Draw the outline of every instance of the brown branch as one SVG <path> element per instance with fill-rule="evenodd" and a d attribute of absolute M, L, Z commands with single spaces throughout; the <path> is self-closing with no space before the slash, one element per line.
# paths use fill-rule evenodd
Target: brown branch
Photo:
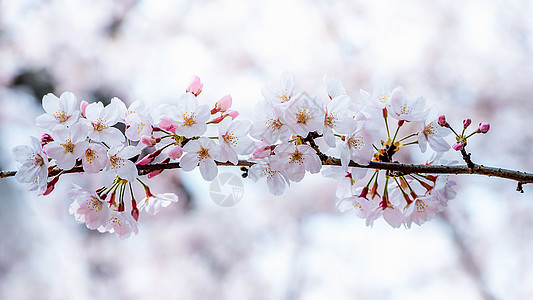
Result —
<path fill-rule="evenodd" d="M 452 166 L 440 165 L 405 164 L 384 162 L 378 162 L 372 161 L 367 165 L 363 165 L 352 162 L 348 166 L 355 167 L 383 170 L 397 171 L 403 174 L 421 173 L 434 174 L 473 174 L 510 179 L 518 182 L 520 187 L 524 184 L 529 183 L 533 183 L 533 173 L 529 173 L 525 172 L 493 167 L 489 167 L 472 163 L 472 167 L 465 165 L 456 165 Z M 136 165 L 140 175 L 145 175 L 153 171 L 159 170 L 163 170 L 180 168 L 179 163 L 166 163 L 162 164 Z M 340 160 L 331 156 L 321 162 L 324 165 L 332 165 L 340 166 Z M 16 171 L 0 171 L 0 178 L 10 177 L 15 175 Z M 63 173 L 80 173 L 84 172 L 82 167 L 76 167 L 72 169 L 63 171 Z M 239 160 L 237 166 L 243 166 L 250 167 L 256 163 L 243 160 Z M 48 176 L 54 176 L 62 171 L 58 169 L 53 169 Z M 229 162 L 216 162 L 220 166 L 234 166 Z"/>

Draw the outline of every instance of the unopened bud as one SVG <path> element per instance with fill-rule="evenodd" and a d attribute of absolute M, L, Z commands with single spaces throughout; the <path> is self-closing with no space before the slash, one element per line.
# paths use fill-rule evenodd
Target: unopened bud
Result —
<path fill-rule="evenodd" d="M 369 190 L 368 186 L 367 186 L 363 187 L 363 188 L 360 195 L 357 197 L 364 198 L 365 198 L 365 200 L 368 194 Z"/>
<path fill-rule="evenodd" d="M 135 220 L 136 221 L 138 221 L 139 215 L 139 211 L 137 207 L 135 199 L 133 199 L 131 200 L 132 206 L 131 214 L 132 216 Z"/>
<path fill-rule="evenodd" d="M 192 82 L 191 82 L 186 90 L 186 92 L 188 92 L 193 94 L 196 96 L 198 96 L 202 91 L 203 85 L 201 82 L 199 77 L 195 75 L 193 78 Z"/>
<path fill-rule="evenodd" d="M 445 115 L 442 115 L 438 117 L 438 123 L 440 126 L 447 127 L 448 125 L 448 123 L 447 123 Z"/>
<path fill-rule="evenodd" d="M 170 152 L 169 150 L 168 156 L 172 159 L 176 160 L 180 158 L 181 157 L 183 153 L 183 148 L 177 145 L 172 147 L 171 146 Z"/>
<path fill-rule="evenodd" d="M 59 180 L 59 176 L 57 176 L 52 179 L 52 180 L 47 183 L 47 187 L 45 192 L 42 194 L 45 196 L 49 194 L 54 190 L 55 186 L 55 185 L 58 181 Z"/>
<path fill-rule="evenodd" d="M 227 110 L 225 114 L 226 116 L 230 116 L 232 119 L 233 121 L 239 114 L 239 112 L 234 110 L 228 109 L 230 110 Z"/>
<path fill-rule="evenodd" d="M 454 150 L 459 151 L 463 149 L 464 145 L 462 141 L 457 141 L 452 147 Z"/>
<path fill-rule="evenodd" d="M 161 155 L 162 149 L 159 149 L 155 151 L 146 156 L 138 162 L 135 164 L 140 165 L 145 165 L 150 164 L 160 153 Z"/>
<path fill-rule="evenodd" d="M 48 134 L 47 133 L 43 134 L 40 141 L 41 141 L 41 146 L 43 146 L 53 141 L 54 141 L 52 137 Z"/>
<path fill-rule="evenodd" d="M 84 118 L 86 118 L 85 111 L 87 107 L 90 104 L 86 101 L 81 101 L 80 106 L 81 116 Z"/>
<path fill-rule="evenodd" d="M 223 96 L 220 100 L 215 103 L 215 109 L 214 107 L 215 112 L 224 112 L 230 108 L 232 104 L 232 99 L 230 95 Z M 213 114 L 213 111 L 210 112 Z"/>
<path fill-rule="evenodd" d="M 152 147 L 156 145 L 156 139 L 150 136 L 143 136 L 145 135 L 141 136 L 141 143 L 149 147 Z"/>
<path fill-rule="evenodd" d="M 467 119 L 463 120 L 463 125 L 465 129 L 471 124 L 471 119 Z"/>
<path fill-rule="evenodd" d="M 484 134 L 488 132 L 490 128 L 490 124 L 488 123 L 481 122 L 479 125 L 478 129 L 477 131 Z"/>
<path fill-rule="evenodd" d="M 270 146 L 265 146 L 263 145 L 259 147 L 252 153 L 253 157 L 257 159 L 261 158 L 265 158 L 270 156 L 271 154 L 271 150 Z"/>
<path fill-rule="evenodd" d="M 163 171 L 161 168 L 160 170 L 156 170 L 151 172 L 146 176 L 150 179 L 162 173 Z M 170 162 L 170 158 L 167 158 L 160 163 L 162 164 Z"/>

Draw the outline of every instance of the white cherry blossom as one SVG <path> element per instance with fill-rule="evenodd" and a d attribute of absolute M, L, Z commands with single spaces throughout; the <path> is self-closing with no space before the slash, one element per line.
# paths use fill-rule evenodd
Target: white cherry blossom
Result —
<path fill-rule="evenodd" d="M 218 139 L 221 149 L 221 159 L 229 161 L 235 165 L 238 163 L 238 154 L 247 155 L 253 152 L 254 148 L 254 143 L 247 135 L 250 128 L 250 121 L 234 121 L 230 118 L 226 118 L 218 124 Z"/>
<path fill-rule="evenodd" d="M 354 106 L 350 98 L 345 95 L 340 95 L 327 102 L 322 130 L 318 132 L 322 134 L 327 145 L 331 147 L 335 147 L 336 143 L 334 132 L 342 134 L 348 134 L 354 132 L 357 127 L 357 122 L 354 118 Z"/>
<path fill-rule="evenodd" d="M 426 101 L 424 97 L 409 97 L 405 96 L 403 89 L 401 87 L 397 87 L 392 91 L 390 98 L 390 106 L 387 107 L 390 116 L 398 120 L 409 121 L 419 121 L 423 120 L 426 114 L 425 109 L 425 103 Z"/>
<path fill-rule="evenodd" d="M 322 131 L 324 124 L 324 110 L 321 103 L 319 103 L 317 97 L 301 96 L 291 102 L 285 111 L 284 117 L 293 134 L 299 135 L 305 137 L 307 136 L 309 132 Z"/>
<path fill-rule="evenodd" d="M 87 148 L 81 157 L 82 161 L 82 165 L 85 172 L 90 173 L 97 173 L 103 169 L 107 165 L 108 159 L 107 153 L 107 149 L 99 144 L 95 143 L 89 143 Z"/>
<path fill-rule="evenodd" d="M 97 229 L 103 226 L 106 226 L 110 216 L 110 210 L 106 201 L 101 199 L 95 192 L 80 188 L 79 186 L 74 185 L 74 189 L 70 190 L 68 193 L 69 198 L 74 199 L 69 208 L 69 213 L 73 215 L 77 222 L 86 224 L 87 228 L 92 230 Z"/>
<path fill-rule="evenodd" d="M 269 163 L 265 162 L 259 162 L 249 167 L 248 174 L 250 179 L 256 182 L 262 177 L 266 177 L 267 185 L 270 192 L 274 195 L 281 195 L 286 190 L 286 186 L 290 184 L 285 171 L 278 169 L 274 167 Z"/>
<path fill-rule="evenodd" d="M 417 225 L 421 225 L 425 222 L 433 218 L 438 211 L 441 204 L 438 199 L 435 195 L 425 195 L 427 196 L 418 197 L 411 203 L 406 206 L 404 211 L 405 215 L 405 221 L 406 227 L 410 228 L 412 222 L 416 223 Z"/>
<path fill-rule="evenodd" d="M 253 123 L 250 131 L 250 135 L 258 140 L 262 140 L 271 145 L 275 143 L 280 139 L 287 142 L 291 134 L 284 118 L 283 110 L 267 101 L 261 101 L 256 104 L 255 111 L 256 120 Z"/>
<path fill-rule="evenodd" d="M 206 132 L 207 128 L 206 122 L 207 122 L 210 116 L 210 110 L 208 105 L 198 105 L 196 97 L 191 93 L 185 93 L 179 99 L 176 106 L 167 105 L 162 107 L 163 112 L 160 118 L 160 121 L 168 122 L 170 127 L 174 126 L 176 134 L 184 136 L 188 138 L 200 136 Z"/>
<path fill-rule="evenodd" d="M 368 164 L 371 160 L 373 156 L 373 152 L 372 143 L 374 142 L 375 138 L 372 131 L 367 129 L 363 126 L 362 126 L 352 134 L 345 137 L 343 142 L 342 140 L 337 141 L 337 146 L 339 149 L 340 154 L 341 164 L 343 168 L 347 169 L 350 161 L 361 164 Z"/>
<path fill-rule="evenodd" d="M 447 128 L 439 125 L 438 122 L 439 115 L 435 107 L 434 107 L 429 110 L 427 115 L 424 119 L 421 124 L 421 128 L 417 136 L 418 144 L 420 148 L 421 152 L 425 153 L 427 149 L 428 144 L 434 151 L 439 152 L 445 152 L 449 150 L 451 146 L 443 138 L 452 132 Z"/>
<path fill-rule="evenodd" d="M 86 140 L 88 131 L 87 127 L 79 123 L 71 125 L 70 128 L 62 125 L 58 125 L 52 130 L 51 135 L 54 140 L 50 143 L 46 144 L 44 148 L 49 157 L 55 159 L 58 167 L 65 170 L 68 170 L 74 167 L 77 159 L 81 157 L 85 152 L 89 144 Z"/>
<path fill-rule="evenodd" d="M 291 101 L 299 96 L 300 92 L 299 84 L 295 80 L 294 74 L 288 72 L 284 72 L 281 76 L 280 83 L 279 87 L 273 86 L 268 86 L 262 89 L 262 93 L 265 99 L 276 105 L 284 105 Z"/>
<path fill-rule="evenodd" d="M 53 129 L 55 126 L 60 124 L 66 126 L 73 124 L 78 120 L 80 113 L 77 109 L 78 107 L 77 100 L 74 94 L 70 92 L 65 92 L 61 94 L 60 98 L 51 93 L 44 96 L 42 100 L 43 107 L 46 113 L 39 116 L 36 119 L 37 126 L 46 129 Z"/>
<path fill-rule="evenodd" d="M 97 229 L 101 232 L 107 231 L 111 233 L 116 233 L 121 239 L 127 238 L 132 234 L 130 233 L 138 234 L 138 227 L 137 223 L 134 219 L 129 213 L 124 211 L 120 212 L 111 210 L 106 225 Z"/>
<path fill-rule="evenodd" d="M 324 81 L 326 85 L 326 89 L 329 97 L 330 99 L 337 98 L 335 97 L 346 95 L 346 92 L 340 80 L 336 78 L 332 77 L 328 79 L 327 80 L 324 76 Z"/>
<path fill-rule="evenodd" d="M 138 175 L 137 169 L 134 163 L 129 158 L 133 157 L 139 154 L 139 149 L 135 147 L 131 146 L 117 146 L 108 150 L 108 161 L 105 170 L 108 174 L 113 176 L 117 176 L 130 182 L 134 182 Z"/>
<path fill-rule="evenodd" d="M 43 193 L 47 186 L 48 170 L 49 163 L 47 154 L 43 152 L 40 140 L 34 137 L 30 137 L 31 142 L 30 146 L 24 145 L 15 146 L 12 151 L 15 160 L 21 164 L 15 176 L 16 180 L 22 183 L 28 184 L 28 190 L 38 190 Z"/>
<path fill-rule="evenodd" d="M 153 216 L 159 212 L 161 207 L 165 207 L 169 206 L 173 202 L 178 202 L 178 196 L 173 193 L 153 194 L 149 193 L 149 190 L 147 190 L 147 196 L 139 202 L 137 204 L 137 208 L 141 211 L 144 209 L 148 214 Z"/>
<path fill-rule="evenodd" d="M 205 180 L 210 181 L 214 179 L 218 173 L 218 169 L 215 160 L 220 160 L 220 149 L 214 141 L 204 137 L 200 137 L 199 139 L 190 141 L 183 147 L 183 151 L 186 152 L 181 158 L 180 163 L 181 168 L 185 171 L 190 171 L 199 166 L 200 172 L 202 176 Z"/>
<path fill-rule="evenodd" d="M 86 107 L 85 112 L 86 118 L 79 120 L 89 127 L 88 137 L 95 142 L 102 142 L 112 146 L 116 146 L 121 144 L 126 139 L 120 130 L 112 126 L 122 120 L 123 113 L 121 109 L 124 104 L 117 98 L 113 98 L 110 104 L 104 107 L 102 102 L 91 103 Z"/>
<path fill-rule="evenodd" d="M 322 167 L 322 163 L 315 150 L 309 146 L 304 144 L 300 145 L 296 145 L 293 143 L 284 143 L 279 145 L 274 149 L 275 155 L 271 157 L 271 165 L 275 166 L 276 168 L 285 170 L 288 178 L 293 181 L 298 182 L 302 180 L 306 170 L 313 174 L 318 173 Z"/>

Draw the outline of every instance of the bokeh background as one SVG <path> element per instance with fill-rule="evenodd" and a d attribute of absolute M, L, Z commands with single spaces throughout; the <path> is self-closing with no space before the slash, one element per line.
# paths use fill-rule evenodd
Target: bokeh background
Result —
<path fill-rule="evenodd" d="M 10 149 L 42 133 L 34 124 L 34 118 L 44 112 L 39 104 L 44 93 L 72 91 L 83 101 L 108 101 L 114 95 L 129 103 L 140 98 L 155 105 L 175 101 L 195 74 L 205 83 L 201 100 L 210 104 L 229 92 L 242 119 L 252 119 L 254 103 L 261 99 L 261 88 L 268 83 L 275 84 L 283 71 L 292 71 L 308 93 L 325 96 L 323 75 L 335 76 L 343 82 L 349 94 L 356 99 L 360 89 L 371 90 L 375 85 L 403 86 L 408 95 L 424 95 L 430 104 L 437 104 L 452 124 L 460 124 L 462 118 L 471 117 L 474 124 L 486 120 L 493 126 L 487 135 L 474 137 L 468 146 L 475 162 L 533 172 L 531 116 L 533 112 L 533 1 L 524 0 L 405 1 L 277 0 L 182 0 L 134 1 L 30 0 L 0 1 L 0 170 L 16 169 Z M 529 299 L 533 292 L 533 188 L 526 185 L 524 194 L 516 193 L 516 183 L 501 179 L 464 175 L 456 177 L 458 194 L 443 214 L 420 227 L 393 229 L 379 219 L 371 229 L 351 213 L 341 214 L 335 209 L 335 180 L 310 175 L 279 197 L 269 195 L 264 181 L 257 184 L 244 179 L 244 197 L 238 205 L 230 208 L 217 207 L 208 196 L 209 183 L 202 180 L 197 170 L 190 173 L 170 171 L 151 181 L 155 192 L 177 192 L 181 200 L 153 217 L 141 215 L 139 235 L 123 240 L 113 235 L 89 231 L 69 214 L 66 193 L 74 182 L 91 189 L 99 186 L 98 176 L 65 175 L 49 197 L 36 197 L 12 178 L 0 180 L 0 299 Z M 218 171 L 239 174 L 238 168 L 224 168 Z M 448 153 L 448 159 L 461 159 L 456 153 Z M 416 160 L 415 154 L 403 158 Z"/>

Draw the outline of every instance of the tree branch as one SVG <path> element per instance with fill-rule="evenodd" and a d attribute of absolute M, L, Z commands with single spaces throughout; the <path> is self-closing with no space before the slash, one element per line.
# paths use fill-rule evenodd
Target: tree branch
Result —
<path fill-rule="evenodd" d="M 372 161 L 367 165 L 363 165 L 352 162 L 348 165 L 354 167 L 395 171 L 405 174 L 419 173 L 436 174 L 473 174 L 510 179 L 518 182 L 517 190 L 522 192 L 522 185 L 528 183 L 533 183 L 533 173 L 530 173 L 494 167 L 489 167 L 473 163 L 471 166 L 463 165 L 456 165 L 452 166 L 442 165 L 401 164 L 401 163 L 378 162 Z M 163 170 L 180 168 L 179 163 L 164 163 L 162 164 L 136 165 L 140 175 L 145 175 L 153 171 L 159 170 Z M 340 159 L 331 157 L 327 157 L 322 162 L 323 165 L 341 166 Z M 17 171 L 0 171 L 0 178 L 10 177 L 15 175 Z M 236 166 L 241 166 L 250 167 L 256 163 L 244 160 L 240 160 Z M 63 173 L 80 173 L 84 172 L 82 167 L 76 167 L 72 169 L 63 171 Z M 55 176 L 62 171 L 58 169 L 54 169 L 50 171 L 49 176 Z M 234 166 L 231 162 L 216 162 L 220 166 Z"/>

